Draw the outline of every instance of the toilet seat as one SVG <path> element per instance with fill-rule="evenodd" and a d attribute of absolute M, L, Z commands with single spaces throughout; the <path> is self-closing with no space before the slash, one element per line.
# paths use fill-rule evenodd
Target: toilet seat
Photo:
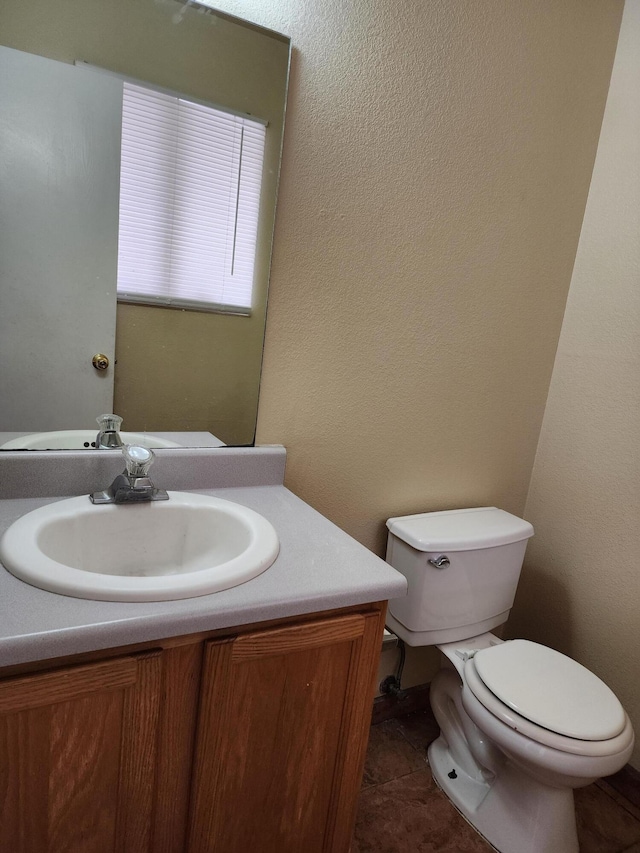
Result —
<path fill-rule="evenodd" d="M 596 740 L 581 739 L 553 731 L 534 722 L 521 715 L 492 692 L 483 681 L 478 672 L 476 659 L 481 653 L 477 652 L 475 657 L 468 659 L 464 666 L 464 681 L 470 697 L 481 705 L 495 717 L 515 731 L 519 732 L 534 741 L 562 752 L 578 755 L 594 757 L 610 755 L 624 750 L 633 740 L 633 731 L 627 715 L 622 708 L 622 726 L 615 735 L 609 738 Z M 501 644 L 485 650 L 488 652 L 509 644 Z"/>
<path fill-rule="evenodd" d="M 521 717 L 560 735 L 590 741 L 608 740 L 620 734 L 625 724 L 625 713 L 618 699 L 608 686 L 589 670 L 571 658 L 543 645 L 526 640 L 512 640 L 478 651 L 474 659 L 477 674 L 488 689 L 503 703 L 507 705 Z"/>

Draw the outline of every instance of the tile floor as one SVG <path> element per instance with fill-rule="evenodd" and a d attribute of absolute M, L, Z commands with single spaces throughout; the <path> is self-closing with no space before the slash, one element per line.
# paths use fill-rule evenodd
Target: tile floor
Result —
<path fill-rule="evenodd" d="M 426 747 L 438 735 L 438 728 L 430 712 L 417 712 L 401 718 L 393 719 L 372 726 L 356 828 L 351 853 L 490 853 L 494 849 L 479 836 L 459 814 L 435 785 L 426 761 Z M 640 853 L 640 809 L 625 799 L 606 782 L 602 781 L 575 792 L 580 853 Z"/>

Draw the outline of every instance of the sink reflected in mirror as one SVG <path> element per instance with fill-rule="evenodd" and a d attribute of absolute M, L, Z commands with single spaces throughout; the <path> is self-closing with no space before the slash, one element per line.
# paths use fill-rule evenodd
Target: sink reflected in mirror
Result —
<path fill-rule="evenodd" d="M 183 599 L 205 595 L 233 587 L 256 577 L 272 565 L 279 553 L 279 541 L 273 526 L 263 517 L 247 507 L 215 497 L 181 492 L 169 492 L 169 501 L 126 505 L 93 505 L 87 495 L 63 500 L 36 509 L 14 522 L 0 541 L 0 558 L 6 569 L 21 580 L 39 588 L 73 597 L 106 601 L 138 602 Z"/>
<path fill-rule="evenodd" d="M 96 430 L 61 430 L 55 431 L 29 434 L 11 439 L 0 444 L 0 450 L 44 450 L 65 449 L 69 450 L 96 449 Z M 144 433 L 121 432 L 120 437 L 123 442 L 154 449 L 161 448 L 174 448 L 184 446 L 178 442 L 167 438 Z"/>

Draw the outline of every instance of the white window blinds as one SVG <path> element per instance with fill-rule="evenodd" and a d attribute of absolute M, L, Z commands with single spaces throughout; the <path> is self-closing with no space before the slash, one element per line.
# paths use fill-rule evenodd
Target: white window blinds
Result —
<path fill-rule="evenodd" d="M 119 245 L 117 289 L 119 300 L 250 313 L 265 135 L 265 127 L 259 122 L 126 82 L 123 97 Z"/>

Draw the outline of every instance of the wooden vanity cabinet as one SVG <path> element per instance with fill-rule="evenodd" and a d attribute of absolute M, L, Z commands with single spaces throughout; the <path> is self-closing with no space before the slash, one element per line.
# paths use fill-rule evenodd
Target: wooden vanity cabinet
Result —
<path fill-rule="evenodd" d="M 383 605 L 367 606 L 215 634 L 164 641 L 128 654 L 112 651 L 83 657 L 82 662 L 0 679 L 0 851 L 24 853 L 349 853 L 366 746 L 384 617 Z"/>

